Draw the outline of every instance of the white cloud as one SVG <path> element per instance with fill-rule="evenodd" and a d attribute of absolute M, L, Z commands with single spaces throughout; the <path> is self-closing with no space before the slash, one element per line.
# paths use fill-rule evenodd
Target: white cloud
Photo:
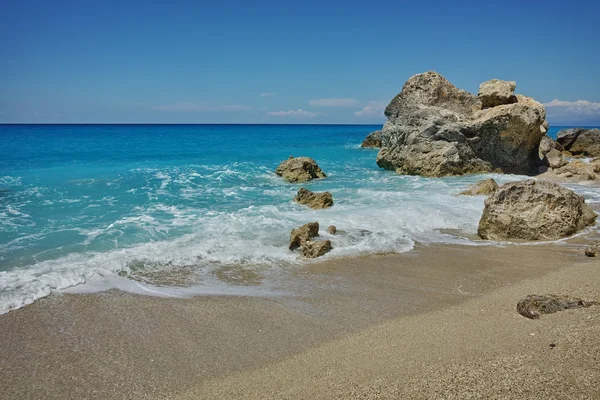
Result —
<path fill-rule="evenodd" d="M 379 101 L 371 101 L 359 111 L 355 111 L 354 115 L 358 117 L 379 117 L 384 118 L 384 111 L 387 105 L 387 102 Z"/>
<path fill-rule="evenodd" d="M 320 114 L 317 113 L 306 111 L 302 109 L 297 109 L 299 110 L 280 111 L 272 112 L 268 112 L 267 115 L 272 116 L 279 116 L 298 117 L 302 117 L 313 118 Z"/>
<path fill-rule="evenodd" d="M 356 99 L 350 98 L 325 98 L 323 99 L 318 99 L 310 100 L 309 103 L 311 106 L 322 107 L 350 107 L 358 105 L 360 103 Z"/>
<path fill-rule="evenodd" d="M 591 102 L 586 100 L 566 101 L 555 99 L 543 105 L 547 108 L 548 116 L 600 116 L 600 102 Z"/>
<path fill-rule="evenodd" d="M 179 102 L 171 104 L 156 106 L 153 107 L 154 110 L 163 111 L 172 111 L 195 112 L 236 111 L 245 111 L 249 110 L 253 107 L 248 105 L 227 104 L 215 102 Z"/>
<path fill-rule="evenodd" d="M 260 97 L 271 97 L 276 96 L 276 93 L 270 92 L 264 92 L 260 94 Z"/>

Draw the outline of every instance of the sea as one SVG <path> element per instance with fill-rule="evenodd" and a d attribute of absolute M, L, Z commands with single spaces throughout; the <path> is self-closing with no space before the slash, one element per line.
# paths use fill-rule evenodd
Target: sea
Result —
<path fill-rule="evenodd" d="M 288 249 L 290 230 L 313 220 L 321 224 L 320 236 L 332 241 L 333 249 L 323 260 L 370 254 L 411 251 L 416 244 L 451 243 L 470 245 L 490 245 L 474 238 L 485 198 L 456 195 L 470 184 L 491 176 L 500 183 L 523 177 L 495 174 L 431 179 L 401 175 L 378 168 L 375 162 L 377 150 L 359 147 L 366 134 L 382 126 L 354 125 L 0 125 L 0 314 L 16 309 L 52 293 L 118 289 L 163 296 L 186 296 L 200 294 L 254 294 L 269 289 L 268 280 L 310 262 Z M 328 177 L 301 184 L 288 183 L 274 174 L 276 166 L 291 155 L 313 157 Z M 334 195 L 334 207 L 315 211 L 292 201 L 301 185 L 313 191 L 329 191 Z M 600 203 L 600 190 L 590 186 L 570 185 L 592 203 Z M 327 226 L 336 225 L 339 234 L 328 235 Z M 260 284 L 251 283 L 246 277 L 261 277 Z M 552 137 L 562 127 L 553 127 L 549 132 Z"/>

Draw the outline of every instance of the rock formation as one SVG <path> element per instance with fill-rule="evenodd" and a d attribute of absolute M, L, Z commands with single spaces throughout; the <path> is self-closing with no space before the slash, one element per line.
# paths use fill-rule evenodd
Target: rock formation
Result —
<path fill-rule="evenodd" d="M 549 314 L 568 309 L 585 308 L 597 304 L 597 302 L 584 300 L 579 298 L 573 298 L 568 296 L 550 295 L 529 295 L 518 302 L 517 307 L 518 313 L 530 319 L 538 319 L 541 314 Z"/>
<path fill-rule="evenodd" d="M 289 249 L 294 250 L 299 247 L 302 247 L 315 236 L 318 236 L 319 226 L 319 222 L 310 222 L 302 226 L 291 231 L 290 238 Z"/>
<path fill-rule="evenodd" d="M 516 87 L 516 82 L 512 81 L 504 81 L 496 79 L 494 79 L 482 83 L 479 88 L 478 96 L 482 103 L 482 108 L 489 108 L 507 104 L 516 103 L 517 99 L 514 95 L 514 91 Z"/>
<path fill-rule="evenodd" d="M 484 239 L 501 240 L 512 239 L 535 240 L 551 240 L 569 236 L 593 224 L 596 219 L 596 215 L 584 201 L 583 197 L 566 188 L 554 183 L 543 181 L 526 180 L 504 184 L 496 192 L 486 199 L 483 214 L 479 222 L 478 235 Z"/>
<path fill-rule="evenodd" d="M 539 150 L 539 158 L 542 159 L 553 149 L 555 149 L 561 152 L 564 150 L 564 147 L 560 144 L 545 134 L 540 141 Z"/>
<path fill-rule="evenodd" d="M 331 240 L 323 240 L 321 241 L 314 241 L 316 242 L 310 241 L 306 242 L 303 248 L 303 253 L 304 257 L 309 258 L 316 258 L 322 256 L 328 252 L 332 250 Z"/>
<path fill-rule="evenodd" d="M 600 129 L 570 128 L 572 129 L 565 129 L 558 132 L 557 137 L 557 142 L 563 146 L 563 148 L 574 156 L 600 157 Z"/>
<path fill-rule="evenodd" d="M 382 132 L 383 131 L 379 130 L 371 133 L 365 138 L 361 146 L 363 148 L 381 148 L 382 146 Z"/>
<path fill-rule="evenodd" d="M 300 188 L 294 200 L 309 207 L 313 209 L 321 209 L 331 207 L 333 204 L 333 198 L 331 192 L 323 192 L 319 193 L 313 192 L 304 188 Z"/>
<path fill-rule="evenodd" d="M 386 108 L 385 113 L 388 119 L 382 130 L 382 147 L 377 157 L 377 163 L 380 167 L 411 175 L 436 176 L 457 175 L 488 172 L 499 169 L 508 173 L 532 173 L 537 171 L 539 161 L 538 152 L 539 144 L 547 129 L 544 107 L 533 99 L 513 94 L 514 86 L 512 82 L 492 81 L 481 84 L 481 99 L 463 90 L 457 88 L 436 72 L 430 71 L 410 78 L 405 84 L 400 94 L 396 96 Z M 491 107 L 485 109 L 483 103 Z"/>
<path fill-rule="evenodd" d="M 491 179 L 482 180 L 470 186 L 464 191 L 458 194 L 461 195 L 467 195 L 471 196 L 484 195 L 489 195 L 495 192 L 499 187 L 497 183 L 494 179 L 490 178 Z"/>
<path fill-rule="evenodd" d="M 328 233 L 334 235 L 336 234 L 337 230 L 336 226 L 332 225 L 328 227 Z"/>
<path fill-rule="evenodd" d="M 290 182 L 305 182 L 317 178 L 323 178 L 327 176 L 325 174 L 313 159 L 308 157 L 301 157 L 295 158 L 291 156 L 288 160 L 283 161 L 276 169 L 275 173 Z"/>

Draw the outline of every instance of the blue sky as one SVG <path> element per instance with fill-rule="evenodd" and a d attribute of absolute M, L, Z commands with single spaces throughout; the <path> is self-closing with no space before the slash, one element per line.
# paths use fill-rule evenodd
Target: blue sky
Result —
<path fill-rule="evenodd" d="M 352 1 L 168 1 L 59 1 L 0 0 L 0 122 L 289 123 L 383 123 L 382 108 L 400 91 L 405 80 L 417 73 L 434 69 L 463 89 L 476 93 L 480 82 L 493 78 L 517 80 L 517 91 L 547 104 L 550 124 L 600 125 L 600 6 L 597 1 Z"/>

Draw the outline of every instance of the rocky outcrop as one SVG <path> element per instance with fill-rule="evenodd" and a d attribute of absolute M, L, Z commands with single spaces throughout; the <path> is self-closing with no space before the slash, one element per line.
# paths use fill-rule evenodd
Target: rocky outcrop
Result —
<path fill-rule="evenodd" d="M 478 234 L 482 239 L 503 240 L 519 239 L 528 240 L 552 240 L 572 235 L 588 226 L 593 225 L 597 216 L 585 202 L 583 198 L 572 191 L 557 184 L 545 181 L 525 180 L 503 184 L 496 192 L 486 199 L 483 214 L 479 222 Z"/>
<path fill-rule="evenodd" d="M 585 255 L 589 257 L 597 257 L 600 252 L 600 240 L 596 240 L 588 245 L 585 250 Z"/>
<path fill-rule="evenodd" d="M 458 194 L 461 195 L 467 195 L 471 196 L 484 195 L 489 195 L 495 192 L 499 187 L 497 183 L 494 179 L 490 178 L 491 179 L 482 180 L 470 186 L 464 191 Z"/>
<path fill-rule="evenodd" d="M 300 188 L 294 200 L 309 207 L 313 209 L 321 209 L 331 207 L 333 204 L 333 198 L 331 192 L 323 192 L 319 193 L 313 192 L 304 188 Z"/>
<path fill-rule="evenodd" d="M 514 91 L 516 87 L 516 82 L 512 81 L 504 81 L 496 79 L 494 79 L 482 83 L 479 88 L 478 96 L 482 103 L 482 107 L 485 108 L 495 107 L 501 105 L 516 103 L 517 99 L 514 95 Z"/>
<path fill-rule="evenodd" d="M 321 241 L 314 241 L 316 242 L 308 241 L 303 247 L 303 253 L 304 257 L 309 258 L 316 258 L 322 256 L 332 250 L 332 245 L 330 240 L 323 240 Z"/>
<path fill-rule="evenodd" d="M 543 136 L 540 142 L 539 149 L 539 158 L 542 159 L 552 150 L 555 149 L 561 152 L 564 150 L 564 147 L 560 144 L 548 136 L 544 135 L 546 136 Z"/>
<path fill-rule="evenodd" d="M 361 145 L 362 148 L 381 148 L 382 146 L 382 132 L 383 131 L 379 130 L 371 133 L 366 137 Z"/>
<path fill-rule="evenodd" d="M 337 230 L 336 226 L 332 225 L 328 227 L 328 233 L 334 235 L 336 234 Z"/>
<path fill-rule="evenodd" d="M 539 319 L 541 314 L 549 314 L 568 309 L 586 308 L 598 304 L 594 301 L 587 301 L 579 298 L 575 298 L 567 296 L 548 294 L 550 295 L 528 295 L 517 303 L 517 312 L 526 318 L 535 319 Z"/>
<path fill-rule="evenodd" d="M 312 158 L 306 157 L 296 157 L 291 156 L 288 160 L 283 161 L 276 169 L 275 173 L 290 182 L 304 182 L 318 178 L 325 178 L 326 175 Z"/>
<path fill-rule="evenodd" d="M 572 129 L 565 129 L 558 132 L 557 137 L 557 142 L 563 146 L 565 150 L 575 156 L 600 157 L 600 129 L 570 128 Z"/>
<path fill-rule="evenodd" d="M 439 74 L 431 71 L 410 78 L 405 84 L 400 94 L 395 97 L 384 111 L 388 119 L 382 130 L 382 147 L 377 157 L 377 162 L 380 167 L 411 175 L 440 176 L 488 172 L 499 169 L 505 172 L 530 173 L 538 171 L 538 148 L 547 126 L 544 106 L 532 99 L 518 95 L 509 98 L 510 103 L 484 109 L 481 99 L 463 90 L 457 88 Z M 483 85 L 485 102 L 497 101 L 505 95 L 499 88 L 513 85 L 498 82 L 488 88 Z"/>
<path fill-rule="evenodd" d="M 289 249 L 294 250 L 299 247 L 302 247 L 309 241 L 314 237 L 318 236 L 319 228 L 319 222 L 310 222 L 302 226 L 291 231 L 290 238 Z"/>

